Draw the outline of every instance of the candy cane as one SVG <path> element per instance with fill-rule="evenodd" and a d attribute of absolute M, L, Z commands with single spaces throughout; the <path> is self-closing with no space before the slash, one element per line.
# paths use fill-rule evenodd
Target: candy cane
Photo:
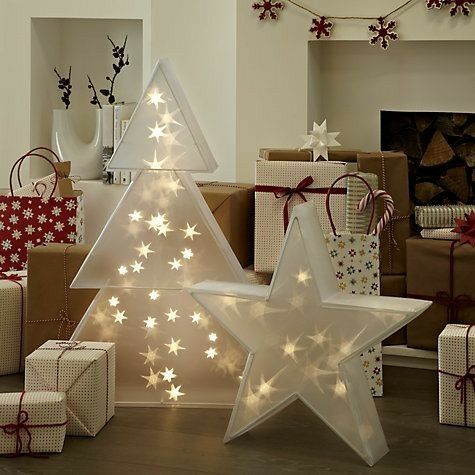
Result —
<path fill-rule="evenodd" d="M 380 198 L 384 200 L 385 208 L 384 214 L 377 224 L 373 232 L 374 235 L 379 235 L 391 220 L 393 216 L 395 207 L 394 206 L 394 202 L 391 196 L 386 191 L 382 190 L 374 190 L 373 193 L 367 193 L 365 197 L 361 199 L 357 207 L 359 212 L 363 212 L 371 202 L 374 198 L 375 201 Z"/>

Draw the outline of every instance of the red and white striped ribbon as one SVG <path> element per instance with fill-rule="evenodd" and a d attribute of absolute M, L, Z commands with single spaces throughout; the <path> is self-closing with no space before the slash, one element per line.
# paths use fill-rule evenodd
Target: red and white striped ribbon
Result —
<path fill-rule="evenodd" d="M 395 208 L 393 198 L 386 191 L 382 190 L 374 190 L 373 193 L 367 193 L 365 197 L 361 199 L 359 203 L 357 208 L 359 212 L 363 212 L 373 200 L 383 199 L 384 203 L 384 213 L 382 217 L 377 224 L 373 232 L 374 235 L 380 235 L 383 230 L 393 217 Z"/>

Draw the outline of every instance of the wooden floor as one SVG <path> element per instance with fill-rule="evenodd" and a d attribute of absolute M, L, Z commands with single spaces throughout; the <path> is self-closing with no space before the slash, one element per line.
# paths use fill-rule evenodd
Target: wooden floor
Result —
<path fill-rule="evenodd" d="M 386 366 L 384 376 L 385 396 L 376 402 L 391 451 L 371 469 L 304 406 L 297 402 L 250 433 L 226 445 L 221 442 L 230 416 L 230 410 L 190 409 L 146 409 L 118 408 L 115 416 L 96 438 L 67 438 L 63 453 L 43 460 L 24 457 L 13 459 L 0 459 L 0 474 L 21 474 L 30 473 L 53 474 L 157 474 L 180 473 L 265 474 L 287 473 L 375 474 L 474 474 L 473 449 L 475 445 L 475 430 L 439 425 L 437 411 L 437 376 L 435 372 Z M 0 377 L 0 392 L 21 390 L 22 378 L 17 376 Z"/>

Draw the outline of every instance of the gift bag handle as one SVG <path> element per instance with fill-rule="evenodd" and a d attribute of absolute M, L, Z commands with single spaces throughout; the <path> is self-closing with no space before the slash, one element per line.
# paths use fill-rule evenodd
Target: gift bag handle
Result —
<path fill-rule="evenodd" d="M 16 167 L 17 169 L 17 173 L 19 173 L 22 164 L 25 159 L 33 156 L 41 158 L 49 163 L 53 169 L 55 177 L 54 185 L 49 198 L 52 197 L 57 187 L 58 181 L 59 176 L 54 164 L 50 159 L 45 156 L 38 153 L 31 153 L 31 151 L 16 160 L 11 169 L 9 178 L 10 192 L 11 196 L 14 196 L 13 185 L 13 175 Z"/>
<path fill-rule="evenodd" d="M 340 176 L 332 183 L 327 192 L 326 197 L 326 209 L 329 221 L 334 235 L 337 236 L 337 232 L 331 211 L 330 204 L 330 199 L 331 193 L 336 184 L 341 180 L 345 178 L 353 177 L 358 179 L 364 183 L 368 189 L 370 194 L 373 195 L 373 190 L 368 182 L 362 177 L 356 173 L 348 173 Z M 369 222 L 367 231 L 367 235 L 371 234 L 371 228 L 372 224 L 375 214 L 375 199 L 371 200 L 372 208 L 371 217 Z"/>
<path fill-rule="evenodd" d="M 39 151 L 44 151 L 48 152 L 53 155 L 57 162 L 61 162 L 61 160 L 59 156 L 52 150 L 46 147 L 37 147 L 32 149 L 21 157 L 23 159 L 27 158 L 30 154 L 35 153 L 39 153 Z M 21 164 L 19 165 L 17 169 L 17 181 L 19 185 L 19 187 L 23 187 L 20 174 Z"/>

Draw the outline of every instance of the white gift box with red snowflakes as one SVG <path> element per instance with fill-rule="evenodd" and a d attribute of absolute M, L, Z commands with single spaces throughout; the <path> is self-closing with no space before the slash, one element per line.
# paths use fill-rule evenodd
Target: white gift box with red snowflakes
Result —
<path fill-rule="evenodd" d="M 330 233 L 326 235 L 326 241 L 340 291 L 345 293 L 371 295 L 380 295 L 379 252 L 379 237 L 372 234 L 354 234 L 347 232 L 342 232 L 335 235 Z M 365 351 L 361 356 L 363 366 L 373 396 L 383 396 L 382 363 L 382 345 L 379 344 Z"/>
<path fill-rule="evenodd" d="M 25 270 L 27 263 L 27 253 L 28 249 L 47 243 L 66 243 L 79 244 L 84 242 L 84 209 L 82 193 L 77 196 L 44 198 L 24 196 L 0 196 L 0 272 Z"/>

